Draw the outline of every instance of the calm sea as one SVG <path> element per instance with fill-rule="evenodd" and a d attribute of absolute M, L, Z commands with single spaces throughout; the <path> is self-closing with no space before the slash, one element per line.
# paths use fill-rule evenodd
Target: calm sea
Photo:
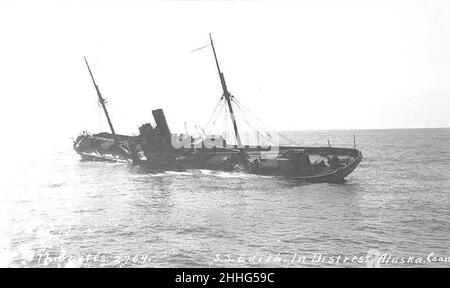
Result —
<path fill-rule="evenodd" d="M 70 140 L 64 141 L 58 149 L 41 157 L 21 158 L 9 162 L 1 181 L 0 204 L 0 266 L 21 267 L 296 267 L 322 266 L 337 267 L 365 267 L 373 264 L 373 256 L 381 266 L 408 267 L 450 267 L 450 129 L 405 129 L 400 130 L 316 131 L 288 132 L 289 137 L 304 145 L 326 146 L 327 137 L 333 146 L 352 147 L 355 133 L 358 150 L 362 150 L 364 157 L 360 165 L 343 184 L 304 184 L 281 179 L 241 174 L 195 170 L 180 173 L 172 172 L 150 175 L 124 164 L 82 162 L 72 149 Z"/>

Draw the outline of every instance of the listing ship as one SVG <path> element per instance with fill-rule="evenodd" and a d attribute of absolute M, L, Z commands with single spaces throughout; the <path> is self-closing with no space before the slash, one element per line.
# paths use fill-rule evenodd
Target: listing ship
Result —
<path fill-rule="evenodd" d="M 309 182 L 342 182 L 358 165 L 362 159 L 362 152 L 357 150 L 355 142 L 353 148 L 334 148 L 328 142 L 328 147 L 304 147 L 295 144 L 281 145 L 279 139 L 285 137 L 278 133 L 272 133 L 262 130 L 259 125 L 253 127 L 256 144 L 245 143 L 242 139 L 249 135 L 248 131 L 240 132 L 235 110 L 242 112 L 248 111 L 229 91 L 223 73 L 220 68 L 213 40 L 210 34 L 210 44 L 204 47 L 211 46 L 223 93 L 210 119 L 217 119 L 219 113 L 224 112 L 225 116 L 232 128 L 232 141 L 225 136 L 204 133 L 201 137 L 195 137 L 185 134 L 178 135 L 171 132 L 165 116 L 162 109 L 152 110 L 156 125 L 154 128 L 150 123 L 145 124 L 140 127 L 138 136 L 117 135 L 114 130 L 105 103 L 86 60 L 86 63 L 100 102 L 112 133 L 83 134 L 78 137 L 74 144 L 75 151 L 85 160 L 104 161 L 121 161 L 130 162 L 145 169 L 149 172 L 172 171 L 181 171 L 189 169 L 203 169 L 227 171 L 238 171 L 245 173 L 274 176 Z M 244 120 L 251 127 L 251 121 Z"/>
<path fill-rule="evenodd" d="M 303 147 L 296 145 L 283 146 L 278 143 L 271 144 L 273 139 L 269 133 L 262 131 L 255 131 L 259 141 L 257 145 L 243 144 L 235 115 L 235 108 L 243 111 L 239 102 L 228 90 L 224 75 L 220 68 L 211 34 L 210 41 L 223 93 L 218 105 L 224 109 L 231 123 L 235 140 L 233 144 L 228 144 L 224 137 L 215 135 L 205 135 L 199 139 L 188 135 L 176 135 L 171 133 L 162 109 L 154 110 L 153 115 L 157 124 L 155 128 L 148 124 L 142 125 L 136 146 L 131 144 L 129 153 L 134 164 L 144 167 L 150 171 L 198 169 L 233 171 L 263 175 L 267 175 L 311 182 L 340 182 L 356 168 L 362 159 L 362 152 L 354 148 L 344 148 L 324 147 Z"/>
<path fill-rule="evenodd" d="M 96 83 L 89 65 L 86 58 L 84 58 L 91 78 L 97 94 L 99 102 L 105 114 L 111 133 L 103 132 L 95 134 L 91 134 L 85 131 L 74 140 L 73 147 L 76 152 L 81 156 L 82 160 L 91 161 L 124 162 L 129 162 L 131 159 L 128 148 L 131 145 L 135 145 L 136 137 L 116 134 L 106 106 L 106 101 L 102 96 L 98 86 Z"/>

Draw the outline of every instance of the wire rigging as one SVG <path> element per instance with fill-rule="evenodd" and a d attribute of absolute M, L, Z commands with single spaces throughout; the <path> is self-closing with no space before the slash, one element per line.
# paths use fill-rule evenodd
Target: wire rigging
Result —
<path fill-rule="evenodd" d="M 205 129 L 208 127 L 211 121 L 216 114 L 216 112 L 219 106 L 222 105 L 222 97 L 217 103 L 208 121 L 204 127 L 205 127 Z"/>
<path fill-rule="evenodd" d="M 235 102 L 236 106 L 239 107 L 244 110 L 249 114 L 255 118 L 260 126 L 260 129 L 261 127 L 263 131 L 268 131 L 266 130 L 273 131 L 275 130 L 271 129 L 269 125 L 268 125 L 259 118 L 253 113 L 252 113 L 250 109 L 249 109 L 244 105 L 238 101 L 235 97 L 232 98 L 233 102 Z M 296 143 L 292 140 L 278 132 L 275 134 L 280 137 L 287 141 L 290 144 L 296 145 Z M 267 135 L 271 135 L 269 133 L 265 132 Z"/>
<path fill-rule="evenodd" d="M 230 99 L 236 108 L 234 112 L 235 119 L 238 119 L 241 124 L 243 123 L 247 125 L 249 132 L 255 134 L 248 134 L 249 138 L 253 137 L 255 139 L 258 146 L 279 146 L 279 138 L 283 139 L 291 145 L 298 145 L 292 140 L 278 132 L 277 132 L 264 122 L 249 109 L 239 101 L 234 96 L 230 94 Z M 204 127 L 203 132 L 206 137 L 206 132 L 212 132 L 217 122 L 222 114 L 223 113 L 224 126 L 221 134 L 227 141 L 230 140 L 237 142 L 236 136 L 231 127 L 232 119 L 225 97 L 223 95 L 216 105 L 208 121 Z M 228 139 L 231 133 L 233 139 Z"/>

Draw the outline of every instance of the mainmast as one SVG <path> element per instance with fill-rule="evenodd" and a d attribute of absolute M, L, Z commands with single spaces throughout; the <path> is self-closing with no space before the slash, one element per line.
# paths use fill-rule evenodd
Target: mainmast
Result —
<path fill-rule="evenodd" d="M 236 121 L 231 102 L 231 97 L 232 97 L 227 88 L 226 82 L 225 81 L 224 74 L 221 72 L 217 57 L 212 38 L 211 34 L 209 34 L 210 38 L 210 40 L 214 55 L 221 83 L 223 90 L 223 96 L 224 96 L 226 101 L 227 101 L 228 106 L 231 116 L 233 126 L 238 147 L 241 147 L 242 145 L 237 126 Z"/>
<path fill-rule="evenodd" d="M 96 90 L 100 104 L 101 104 L 104 111 L 110 128 L 113 136 L 116 141 L 117 141 L 117 139 L 112 123 L 108 112 L 105 104 L 105 100 L 102 96 L 98 87 L 98 86 L 95 81 L 92 73 L 86 58 L 85 56 L 84 59 L 86 63 L 88 69 L 92 80 Z"/>

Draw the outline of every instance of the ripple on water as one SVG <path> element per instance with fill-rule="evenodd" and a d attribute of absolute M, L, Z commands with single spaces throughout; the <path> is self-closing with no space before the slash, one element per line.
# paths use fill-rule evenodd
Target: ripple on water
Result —
<path fill-rule="evenodd" d="M 66 152 L 57 154 L 50 163 L 43 161 L 35 163 L 32 169 L 20 165 L 11 170 L 21 172 L 15 179 L 22 179 L 24 171 L 28 171 L 26 182 L 8 186 L 10 194 L 2 195 L 0 224 L 0 266 L 97 267 L 132 267 L 136 266 L 169 267 L 223 267 L 250 266 L 313 267 L 334 266 L 326 263 L 243 263 L 214 261 L 217 254 L 246 255 L 250 256 L 283 253 L 290 256 L 294 254 L 364 255 L 369 248 L 399 256 L 426 256 L 431 253 L 448 256 L 450 225 L 449 208 L 450 172 L 449 149 L 450 129 L 437 130 L 358 131 L 358 145 L 364 153 L 363 163 L 341 184 L 311 184 L 272 177 L 203 170 L 149 174 L 127 165 L 120 164 L 67 161 L 74 158 L 70 146 Z M 322 144 L 324 138 L 334 139 L 332 143 L 347 143 L 355 131 L 291 132 L 290 138 Z M 104 262 L 78 262 L 72 259 L 59 262 L 37 263 L 37 255 L 45 254 L 81 256 L 89 253 L 107 255 Z M 150 260 L 140 264 L 123 260 L 136 255 L 147 255 Z M 446 265 L 433 263 L 439 267 Z"/>

